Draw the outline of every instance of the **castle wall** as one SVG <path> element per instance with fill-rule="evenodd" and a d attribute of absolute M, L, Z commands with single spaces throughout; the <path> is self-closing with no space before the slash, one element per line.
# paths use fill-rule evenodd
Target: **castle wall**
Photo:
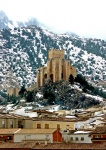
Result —
<path fill-rule="evenodd" d="M 20 88 L 10 88 L 8 89 L 7 90 L 7 94 L 10 96 L 15 95 L 13 96 L 18 96 L 20 94 L 18 94 L 20 90 Z"/>
<path fill-rule="evenodd" d="M 76 76 L 76 69 L 73 65 L 72 67 L 72 71 L 71 73 L 75 78 Z"/>
<path fill-rule="evenodd" d="M 64 50 L 57 50 L 51 49 L 48 54 L 48 58 L 50 59 L 55 58 L 63 58 L 64 60 L 65 52 Z"/>
<path fill-rule="evenodd" d="M 51 79 L 53 83 L 54 82 L 61 80 L 65 80 L 68 81 L 69 79 L 69 75 L 72 74 L 75 78 L 76 76 L 76 68 L 70 65 L 70 61 L 66 59 L 64 59 L 64 57 L 65 51 L 63 50 L 50 50 L 48 56 L 47 67 L 42 67 L 38 69 L 37 78 L 37 87 L 39 87 L 43 85 L 48 79 Z"/>
<path fill-rule="evenodd" d="M 52 72 L 51 68 L 52 69 L 51 61 L 47 61 L 47 78 L 51 77 L 50 76 L 51 71 Z"/>

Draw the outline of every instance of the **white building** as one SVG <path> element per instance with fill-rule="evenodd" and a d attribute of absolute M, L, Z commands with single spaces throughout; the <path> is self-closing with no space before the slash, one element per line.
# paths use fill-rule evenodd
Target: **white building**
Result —
<path fill-rule="evenodd" d="M 62 133 L 62 137 L 65 142 L 70 143 L 92 143 L 91 138 L 89 135 L 89 133 L 92 131 L 76 131 L 70 132 L 71 131 Z"/>
<path fill-rule="evenodd" d="M 20 130 L 16 133 L 14 135 L 14 142 L 32 141 L 37 142 L 44 143 L 45 141 L 49 143 L 57 142 L 61 142 L 62 140 L 62 135 L 58 130 L 54 129 L 22 129 Z"/>

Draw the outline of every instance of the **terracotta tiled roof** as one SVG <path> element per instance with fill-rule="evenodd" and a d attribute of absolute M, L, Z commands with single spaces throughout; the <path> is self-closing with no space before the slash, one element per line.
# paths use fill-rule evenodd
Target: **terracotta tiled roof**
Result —
<path fill-rule="evenodd" d="M 106 126 L 99 126 L 101 127 L 96 127 L 96 129 L 91 132 L 91 134 L 102 133 L 102 134 L 106 134 Z"/>
<path fill-rule="evenodd" d="M 9 119 L 14 118 L 20 119 L 18 118 L 27 119 L 33 119 L 27 116 L 23 116 L 15 114 L 0 114 L 0 118 L 4 119 L 9 118 L 7 119 L 11 118 Z"/>
<path fill-rule="evenodd" d="M 46 110 L 34 110 L 33 112 L 41 113 L 54 114 L 55 114 L 55 112 L 51 112 Z"/>
<path fill-rule="evenodd" d="M 20 130 L 20 128 L 13 128 L 9 129 L 0 129 L 0 134 L 13 134 Z"/>
<path fill-rule="evenodd" d="M 79 150 L 84 149 L 84 150 L 87 149 L 94 149 L 92 150 L 97 149 L 95 150 L 99 149 L 103 149 L 102 150 L 106 148 L 105 146 L 106 146 L 105 144 L 82 144 L 84 143 L 76 144 L 73 143 L 69 144 L 62 144 L 64 143 L 60 144 L 56 143 L 57 144 L 51 144 L 43 145 L 45 144 L 40 144 L 32 148 L 35 149 L 71 149 L 75 150 L 76 149 L 81 149 Z"/>
<path fill-rule="evenodd" d="M 24 133 L 29 134 L 41 134 L 52 133 L 57 130 L 55 129 L 23 129 L 19 130 L 16 134 L 26 134 Z"/>
<path fill-rule="evenodd" d="M 39 117 L 41 118 L 37 117 L 33 117 L 33 120 L 36 121 L 44 120 L 45 121 L 57 121 L 68 122 L 72 122 L 85 121 L 89 119 L 88 117 L 75 118 L 71 118 L 57 117 Z"/>
<path fill-rule="evenodd" d="M 30 142 L 20 143 L 12 143 L 6 142 L 8 143 L 4 142 L 6 143 L 0 143 L 0 148 L 32 148 L 33 150 L 36 149 L 74 149 L 72 150 L 81 149 L 79 150 L 84 149 L 84 150 L 86 149 L 90 149 L 94 150 L 95 148 L 95 150 L 99 149 L 101 150 L 106 149 L 106 143 L 100 144 L 82 144 L 84 143 L 78 144 L 72 144 L 74 143 L 68 144 L 58 143 L 46 144 L 48 145 L 42 144 L 38 144 L 34 142 L 35 143 Z"/>

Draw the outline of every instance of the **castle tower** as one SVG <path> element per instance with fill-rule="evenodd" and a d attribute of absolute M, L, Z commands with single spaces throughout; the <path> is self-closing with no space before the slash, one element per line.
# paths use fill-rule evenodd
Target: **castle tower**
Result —
<path fill-rule="evenodd" d="M 75 79 L 76 73 L 76 68 L 70 65 L 70 64 L 69 60 L 65 59 L 65 51 L 63 50 L 57 50 L 51 49 L 48 54 L 48 56 L 47 67 L 44 67 L 38 68 L 37 79 L 37 87 L 39 87 L 43 85 L 46 81 L 46 80 L 51 79 L 53 83 L 54 82 L 61 80 L 65 80 L 68 81 L 69 79 L 70 74 L 72 74 Z"/>

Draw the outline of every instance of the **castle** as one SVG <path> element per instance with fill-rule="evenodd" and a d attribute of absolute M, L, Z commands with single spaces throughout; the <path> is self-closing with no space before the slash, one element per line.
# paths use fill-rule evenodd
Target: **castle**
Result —
<path fill-rule="evenodd" d="M 74 79 L 76 76 L 76 68 L 70 65 L 70 61 L 66 59 L 65 58 L 65 51 L 63 50 L 57 50 L 51 49 L 48 54 L 48 56 L 47 67 L 42 67 L 38 68 L 37 77 L 37 86 L 38 88 L 43 85 L 44 85 L 45 82 L 49 79 L 51 79 L 53 83 L 54 82 L 59 81 L 59 80 L 63 80 L 68 81 L 69 79 L 70 74 L 73 75 Z"/>

